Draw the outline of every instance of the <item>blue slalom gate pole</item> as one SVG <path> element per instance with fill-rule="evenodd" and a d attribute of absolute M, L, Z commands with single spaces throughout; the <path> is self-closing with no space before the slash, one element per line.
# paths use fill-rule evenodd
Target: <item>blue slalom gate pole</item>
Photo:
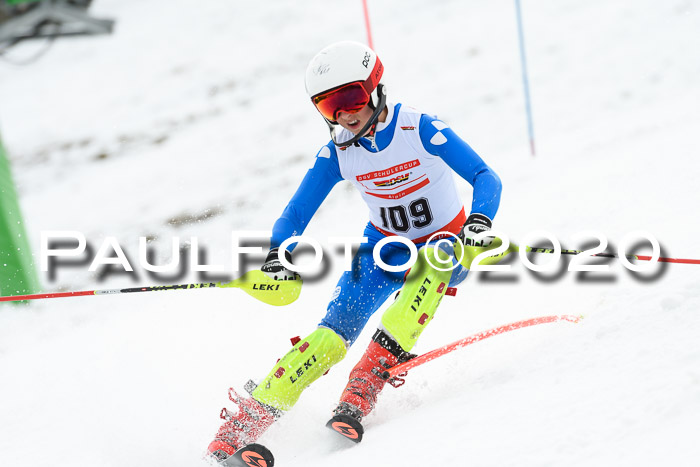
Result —
<path fill-rule="evenodd" d="M 534 128 L 532 114 L 527 67 L 525 48 L 525 42 L 523 29 L 521 9 L 520 4 L 520 0 L 515 0 L 519 42 L 521 61 L 522 75 L 525 99 L 528 128 L 532 156 L 535 156 L 535 151 Z"/>

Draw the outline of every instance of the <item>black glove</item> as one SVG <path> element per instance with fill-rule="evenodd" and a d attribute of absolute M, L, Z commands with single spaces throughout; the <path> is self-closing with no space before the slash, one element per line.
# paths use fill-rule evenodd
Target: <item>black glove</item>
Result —
<path fill-rule="evenodd" d="M 261 270 L 274 280 L 295 280 L 301 277 L 295 272 L 284 267 L 279 260 L 278 255 L 278 248 L 272 248 L 269 252 L 264 263 L 261 268 Z M 292 262 L 291 252 L 285 250 L 284 252 L 286 260 L 290 263 Z"/>
<path fill-rule="evenodd" d="M 494 238 L 492 237 L 485 237 L 476 242 L 473 238 L 476 234 L 490 230 L 492 226 L 492 222 L 490 218 L 482 214 L 476 213 L 472 213 L 468 217 L 458 236 L 465 246 L 488 247 L 492 242 Z"/>

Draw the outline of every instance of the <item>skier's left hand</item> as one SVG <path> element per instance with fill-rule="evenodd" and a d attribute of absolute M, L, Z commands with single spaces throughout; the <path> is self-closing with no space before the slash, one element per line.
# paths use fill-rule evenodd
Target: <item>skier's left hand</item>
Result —
<path fill-rule="evenodd" d="M 480 240 L 475 241 L 473 237 L 479 233 L 490 230 L 492 226 L 492 221 L 488 216 L 478 213 L 471 213 L 467 219 L 458 236 L 465 246 L 488 247 L 494 239 L 494 237 L 485 237 Z"/>
<path fill-rule="evenodd" d="M 279 248 L 274 248 L 269 251 L 265 262 L 261 268 L 261 270 L 274 280 L 293 280 L 300 279 L 300 276 L 295 272 L 288 269 L 282 265 L 279 259 L 278 254 Z M 286 260 L 290 263 L 292 262 L 291 253 L 286 250 L 284 252 Z"/>

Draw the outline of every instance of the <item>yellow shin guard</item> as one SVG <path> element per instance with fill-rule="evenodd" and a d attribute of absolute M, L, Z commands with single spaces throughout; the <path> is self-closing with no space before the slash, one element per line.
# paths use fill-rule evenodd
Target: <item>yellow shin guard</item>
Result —
<path fill-rule="evenodd" d="M 452 271 L 441 271 L 434 269 L 426 259 L 425 254 L 430 258 L 432 263 L 438 266 L 445 267 L 435 260 L 433 255 L 438 254 L 440 259 L 446 260 L 450 257 L 442 250 L 431 247 L 423 247 L 418 253 L 418 258 L 408 275 L 398 297 L 382 316 L 382 325 L 397 341 L 404 351 L 408 351 L 412 349 L 423 330 L 432 319 L 438 306 L 444 295 L 451 276 Z"/>
<path fill-rule="evenodd" d="M 284 411 L 291 409 L 305 389 L 334 365 L 343 359 L 347 350 L 344 340 L 332 330 L 321 327 L 299 342 L 280 360 L 257 388 L 253 391 L 252 396 L 258 401 Z"/>

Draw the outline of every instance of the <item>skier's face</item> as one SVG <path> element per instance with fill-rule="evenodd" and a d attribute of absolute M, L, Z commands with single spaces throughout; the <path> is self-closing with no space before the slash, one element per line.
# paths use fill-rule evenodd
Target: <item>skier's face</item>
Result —
<path fill-rule="evenodd" d="M 341 110 L 338 112 L 337 121 L 342 127 L 350 131 L 354 134 L 358 134 L 371 117 L 373 112 L 372 108 L 367 104 L 362 110 L 352 113 L 348 113 Z"/>

